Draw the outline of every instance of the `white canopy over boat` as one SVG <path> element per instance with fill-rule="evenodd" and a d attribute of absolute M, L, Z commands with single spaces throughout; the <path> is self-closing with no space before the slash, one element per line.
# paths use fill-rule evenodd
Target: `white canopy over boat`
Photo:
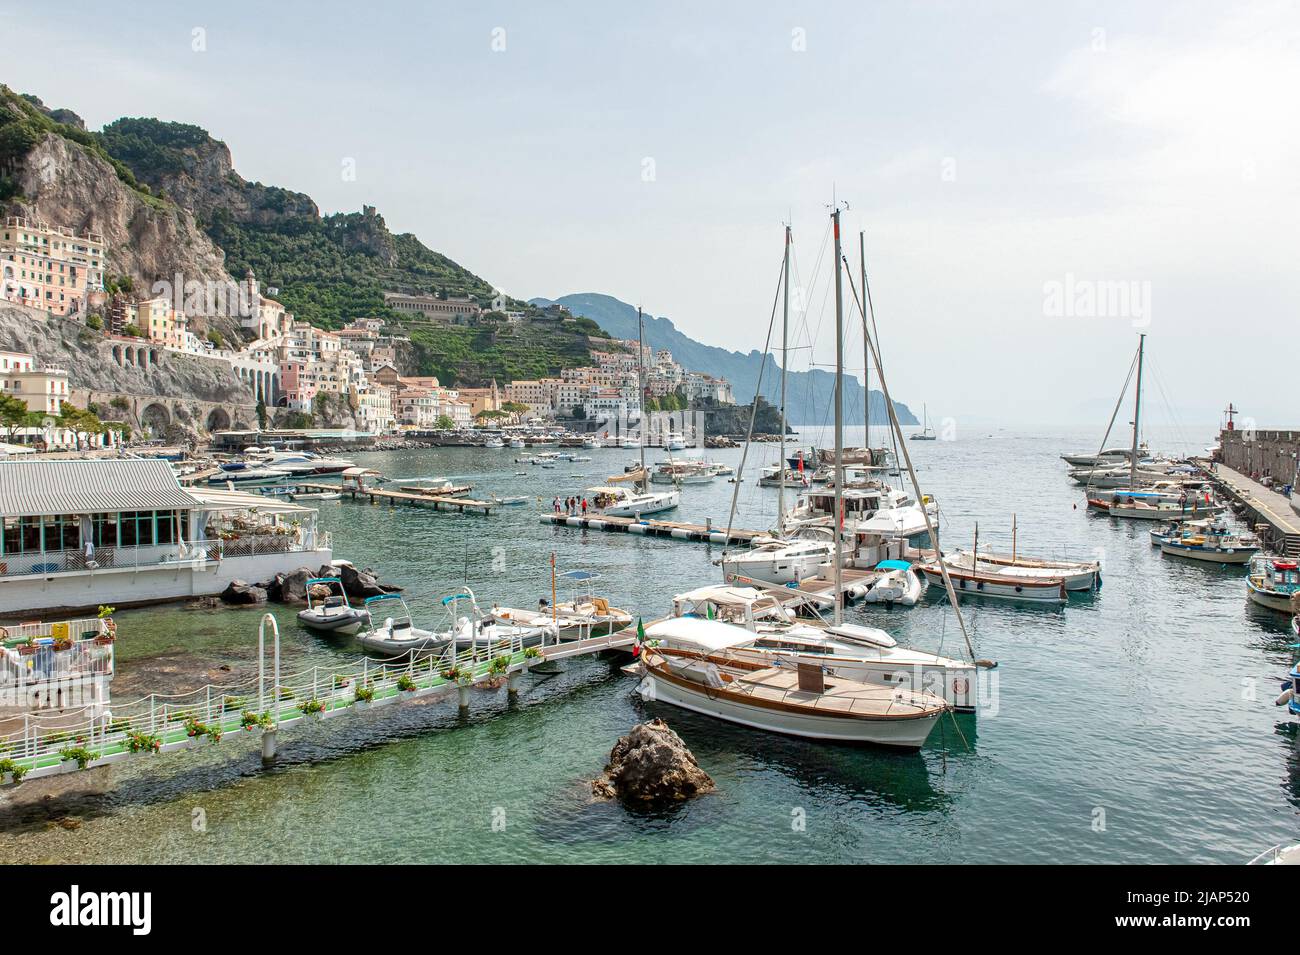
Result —
<path fill-rule="evenodd" d="M 695 617 L 675 617 L 656 622 L 646 629 L 646 636 L 651 639 L 671 641 L 678 648 L 691 647 L 705 653 L 712 653 L 753 642 L 754 634 L 742 627 L 718 621 Z"/>

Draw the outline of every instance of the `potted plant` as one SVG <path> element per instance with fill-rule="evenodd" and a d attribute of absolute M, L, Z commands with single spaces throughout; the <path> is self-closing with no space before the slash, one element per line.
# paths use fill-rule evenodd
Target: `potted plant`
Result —
<path fill-rule="evenodd" d="M 539 648 L 530 646 L 524 649 L 524 657 L 526 661 L 542 660 L 542 653 Z"/>
<path fill-rule="evenodd" d="M 399 678 L 396 685 L 399 691 L 403 693 L 412 693 L 416 691 L 418 687 L 411 675 L 407 673 L 403 673 Z"/>
<path fill-rule="evenodd" d="M 335 674 L 333 678 L 333 683 L 335 690 L 343 689 L 349 686 L 351 681 L 348 678 L 341 674 Z"/>
<path fill-rule="evenodd" d="M 65 747 L 59 750 L 62 768 L 70 769 L 74 763 L 78 769 L 85 769 L 90 761 L 98 758 L 98 754 L 92 752 L 83 746 Z"/>
<path fill-rule="evenodd" d="M 5 785 L 20 783 L 28 771 L 28 767 L 20 765 L 10 758 L 6 758 L 0 759 L 0 777 Z"/>
<path fill-rule="evenodd" d="M 354 704 L 356 708 L 362 710 L 369 709 L 373 701 L 375 693 L 374 688 L 368 684 L 358 684 L 354 690 Z"/>
<path fill-rule="evenodd" d="M 142 732 L 129 732 L 126 738 L 127 746 L 130 752 L 137 753 L 146 751 L 159 752 L 162 744 L 161 738 L 155 735 Z"/>
<path fill-rule="evenodd" d="M 315 698 L 311 698 L 298 704 L 298 709 L 306 716 L 318 716 L 324 712 L 325 708 L 325 704 Z"/>
<path fill-rule="evenodd" d="M 487 669 L 488 676 L 495 676 L 505 674 L 508 670 L 512 661 L 508 655 L 499 655 L 491 660 Z"/>
<path fill-rule="evenodd" d="M 207 736 L 214 743 L 219 742 L 223 734 L 219 726 L 209 726 L 191 717 L 186 720 L 185 725 L 187 736 L 196 740 L 203 736 Z"/>
<path fill-rule="evenodd" d="M 20 655 L 34 655 L 37 649 L 37 645 L 34 637 L 28 637 L 24 643 L 20 644 L 17 648 Z"/>
<path fill-rule="evenodd" d="M 242 729 L 249 731 L 255 728 L 270 729 L 273 724 L 270 714 L 265 712 L 260 714 L 250 710 L 244 710 L 241 714 L 240 724 Z"/>

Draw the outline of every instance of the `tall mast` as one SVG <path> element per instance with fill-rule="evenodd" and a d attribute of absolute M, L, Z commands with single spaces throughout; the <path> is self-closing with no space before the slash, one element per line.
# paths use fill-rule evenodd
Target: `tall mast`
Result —
<path fill-rule="evenodd" d="M 834 398 L 835 479 L 834 552 L 833 558 L 835 599 L 834 604 L 834 625 L 843 624 L 842 555 L 843 486 L 844 482 L 843 457 L 843 374 L 844 364 L 843 341 L 843 322 L 840 212 L 838 206 L 832 213 L 834 236 L 836 343 L 836 372 Z"/>
<path fill-rule="evenodd" d="M 1132 438 L 1130 469 L 1130 491 L 1136 490 L 1137 486 L 1136 476 L 1138 456 L 1140 408 L 1145 334 L 1140 334 L 1135 395 L 1135 405 Z"/>
<path fill-rule="evenodd" d="M 780 417 L 780 434 L 778 482 L 778 511 L 776 529 L 779 537 L 783 532 L 785 511 L 784 500 L 786 457 L 786 372 L 788 364 L 789 273 L 791 234 L 790 225 L 785 226 L 785 243 L 783 267 L 783 312 L 781 360 Z"/>
<path fill-rule="evenodd" d="M 869 432 L 870 422 L 870 397 L 869 376 L 871 360 L 870 355 L 870 345 L 866 333 L 866 325 L 864 320 L 864 346 L 863 350 L 864 358 L 864 441 L 863 446 L 866 452 L 866 462 L 869 466 L 875 464 L 874 458 L 871 452 L 871 445 Z M 862 288 L 866 289 L 865 254 L 865 231 L 861 229 L 859 234 L 860 246 L 860 263 Z"/>
<path fill-rule="evenodd" d="M 643 492 L 648 492 L 649 485 L 645 462 L 644 446 L 647 434 L 646 421 L 647 412 L 645 407 L 646 401 L 644 367 L 644 340 L 642 307 L 638 304 L 638 379 L 640 399 L 640 417 L 641 421 L 639 443 L 641 478 L 640 482 Z"/>

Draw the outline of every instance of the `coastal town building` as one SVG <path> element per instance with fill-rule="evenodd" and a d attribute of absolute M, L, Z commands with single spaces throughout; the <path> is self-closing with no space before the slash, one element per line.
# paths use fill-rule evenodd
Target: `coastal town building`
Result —
<path fill-rule="evenodd" d="M 105 243 L 102 235 L 88 231 L 79 233 L 35 219 L 9 216 L 0 228 L 0 272 L 4 279 L 3 292 L 6 299 L 32 307 L 42 308 L 59 315 L 75 314 L 83 309 L 89 293 L 103 290 L 103 278 Z"/>
<path fill-rule="evenodd" d="M 429 295 L 412 295 L 394 292 L 385 292 L 384 297 L 385 304 L 396 311 L 408 315 L 446 324 L 473 324 L 479 319 L 483 310 L 474 300 L 466 298 L 445 298 Z"/>
<path fill-rule="evenodd" d="M 38 365 L 33 355 L 16 352 L 0 352 L 0 393 L 23 400 L 30 412 L 54 416 L 59 414 L 63 403 L 69 401 L 68 373 L 66 369 L 53 366 Z"/>

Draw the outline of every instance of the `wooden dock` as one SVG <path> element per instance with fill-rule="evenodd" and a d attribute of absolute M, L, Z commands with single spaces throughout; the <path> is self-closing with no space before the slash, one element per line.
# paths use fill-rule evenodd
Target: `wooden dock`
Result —
<path fill-rule="evenodd" d="M 1223 464 L 1218 464 L 1205 470 L 1218 489 L 1233 502 L 1235 510 L 1243 513 L 1269 549 L 1282 556 L 1300 558 L 1300 515 L 1295 512 L 1287 498 Z"/>
<path fill-rule="evenodd" d="M 498 507 L 496 502 L 438 494 L 427 494 L 367 487 L 358 488 L 354 486 L 305 482 L 297 482 L 293 486 L 304 492 L 338 492 L 354 501 L 368 501 L 372 504 L 385 503 L 394 506 L 401 504 L 417 507 L 431 507 L 436 510 L 476 511 L 486 515 L 493 513 Z"/>
<path fill-rule="evenodd" d="M 583 529 L 625 533 L 710 544 L 749 546 L 756 539 L 771 536 L 766 531 L 732 528 L 728 536 L 725 527 L 718 529 L 710 520 L 704 524 L 610 516 L 595 513 L 584 516 L 571 516 L 561 513 L 544 513 L 540 519 L 541 523 Z"/>

